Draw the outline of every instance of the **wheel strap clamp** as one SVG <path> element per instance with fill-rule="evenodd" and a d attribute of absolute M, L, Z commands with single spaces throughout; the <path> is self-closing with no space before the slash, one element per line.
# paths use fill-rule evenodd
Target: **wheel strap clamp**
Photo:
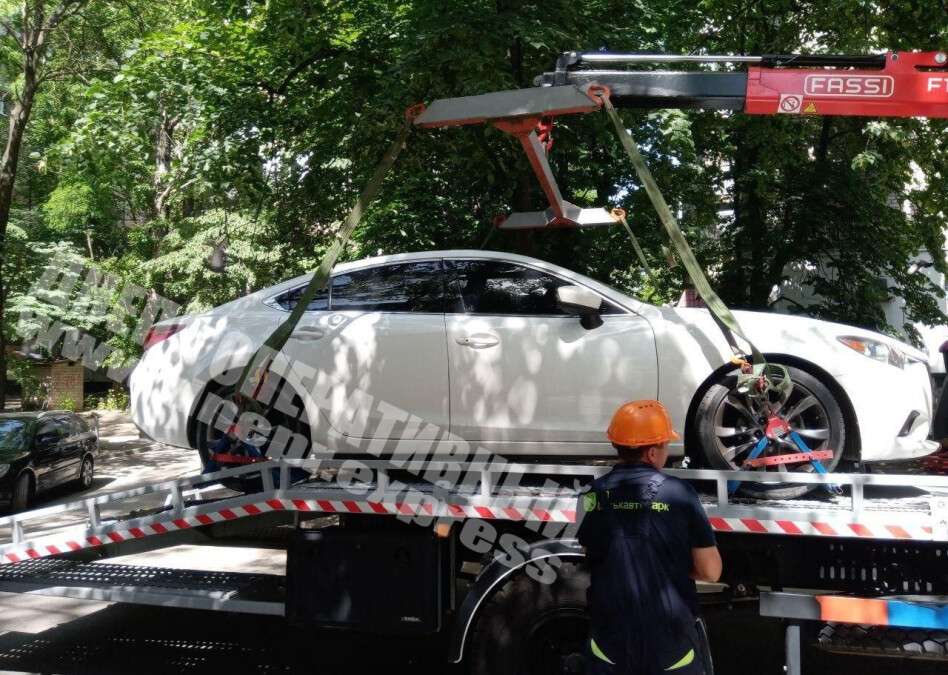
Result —
<path fill-rule="evenodd" d="M 789 464 L 796 464 L 815 461 L 832 459 L 834 455 L 833 450 L 820 450 L 809 453 L 801 453 L 792 454 L 774 455 L 749 459 L 743 462 L 742 468 L 756 468 Z"/>

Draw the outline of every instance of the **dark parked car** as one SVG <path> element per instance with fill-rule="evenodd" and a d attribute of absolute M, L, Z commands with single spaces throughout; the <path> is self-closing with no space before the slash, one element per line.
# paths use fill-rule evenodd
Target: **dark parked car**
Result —
<path fill-rule="evenodd" d="M 9 504 L 12 512 L 26 509 L 35 495 L 61 484 L 74 482 L 80 490 L 90 487 L 93 481 L 94 464 L 98 446 L 98 434 L 79 416 L 66 410 L 0 414 L 0 499 Z"/>

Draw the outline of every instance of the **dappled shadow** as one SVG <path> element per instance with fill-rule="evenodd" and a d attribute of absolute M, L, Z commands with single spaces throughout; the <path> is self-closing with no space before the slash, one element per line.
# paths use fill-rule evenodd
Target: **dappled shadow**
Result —
<path fill-rule="evenodd" d="M 90 673 L 125 675 L 129 673 L 305 673 L 309 675 L 346 675 L 372 671 L 421 675 L 459 672 L 440 664 L 441 650 L 428 639 L 381 637 L 310 628 L 294 630 L 281 618 L 264 617 L 207 611 L 116 605 L 36 634 L 9 632 L 0 637 L 0 669 L 37 672 Z"/>

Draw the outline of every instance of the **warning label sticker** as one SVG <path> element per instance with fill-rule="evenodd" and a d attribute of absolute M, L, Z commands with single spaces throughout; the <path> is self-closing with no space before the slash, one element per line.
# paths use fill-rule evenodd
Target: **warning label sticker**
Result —
<path fill-rule="evenodd" d="M 802 108 L 803 100 L 802 96 L 790 94 L 781 94 L 778 105 L 777 113 L 788 114 L 799 114 Z"/>

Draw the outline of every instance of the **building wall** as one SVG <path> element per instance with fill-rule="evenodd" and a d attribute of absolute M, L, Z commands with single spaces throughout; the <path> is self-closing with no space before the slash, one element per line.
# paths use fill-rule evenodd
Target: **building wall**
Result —
<path fill-rule="evenodd" d="M 54 409 L 64 408 L 67 400 L 71 400 L 76 410 L 82 410 L 84 395 L 84 369 L 81 364 L 65 361 L 59 361 L 49 364 L 44 364 L 37 367 L 38 373 L 43 380 L 47 378 L 50 383 L 48 409 Z"/>

